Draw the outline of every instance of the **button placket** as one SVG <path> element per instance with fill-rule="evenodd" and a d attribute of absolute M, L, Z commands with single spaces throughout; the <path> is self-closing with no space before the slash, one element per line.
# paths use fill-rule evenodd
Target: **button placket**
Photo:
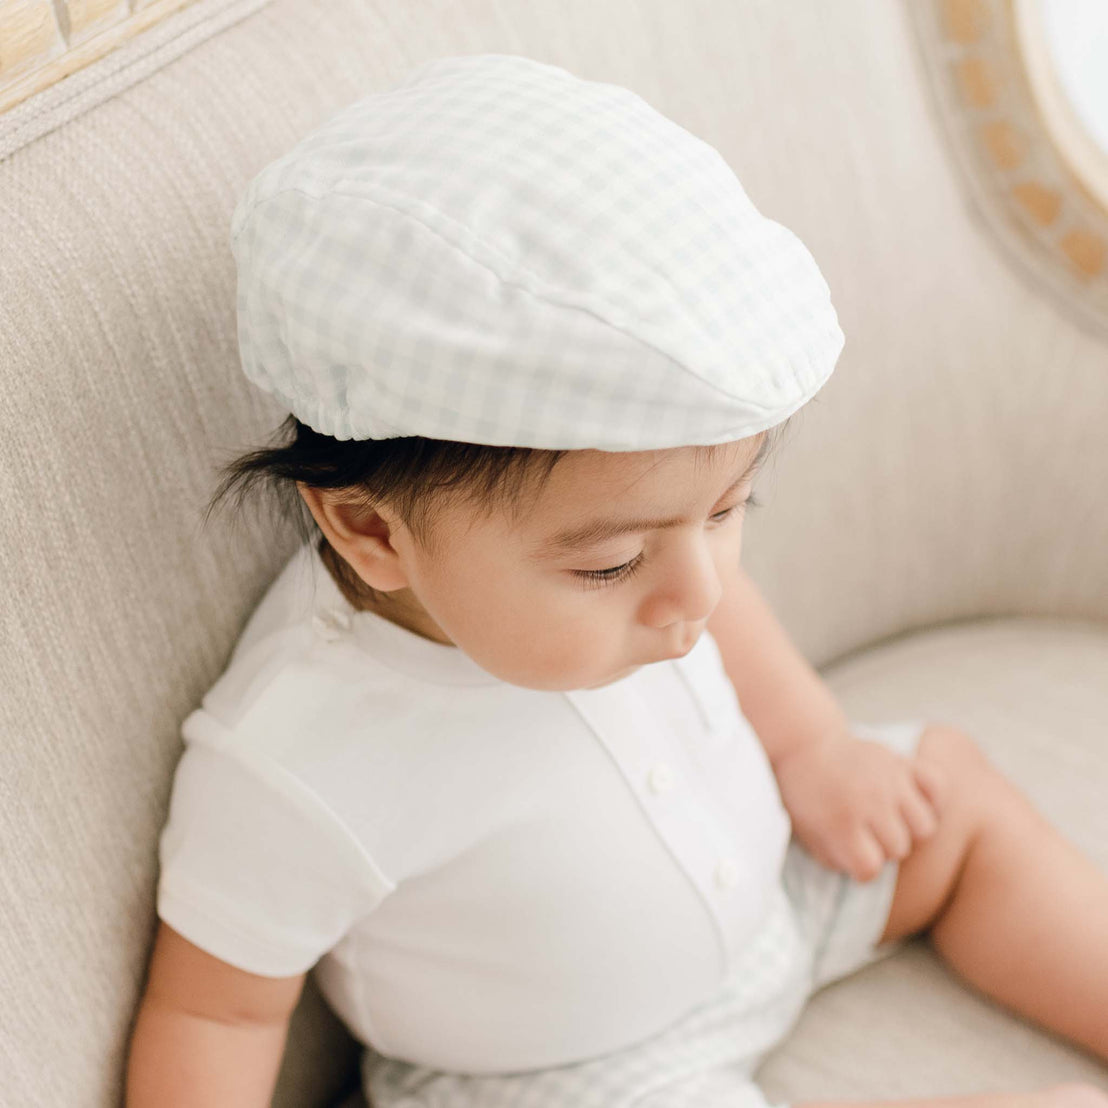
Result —
<path fill-rule="evenodd" d="M 757 907 L 745 893 L 753 875 L 748 863 L 736 850 L 735 825 L 711 787 L 694 768 L 694 752 L 687 750 L 681 736 L 673 733 L 675 722 L 663 702 L 654 703 L 648 691 L 642 702 L 629 706 L 626 699 L 588 689 L 584 695 L 572 690 L 566 694 L 607 749 L 627 783 L 632 788 L 661 842 L 673 855 L 697 891 L 716 928 L 725 969 L 729 969 L 755 921 L 752 914 Z"/>
<path fill-rule="evenodd" d="M 736 957 L 744 937 L 761 917 L 784 860 L 790 829 L 764 749 L 743 713 L 727 676 L 721 670 L 714 642 L 698 644 L 692 653 L 665 666 L 669 693 L 657 706 L 659 723 L 682 740 L 683 771 L 680 794 L 654 806 L 655 821 L 661 831 L 672 810 L 686 803 L 699 812 L 710 809 L 714 814 L 698 838 L 702 846 L 684 862 L 696 862 L 696 883 L 720 920 L 730 958 Z M 688 705 L 682 714 L 674 710 L 677 703 Z M 746 849 L 752 843 L 760 844 L 757 849 Z"/>

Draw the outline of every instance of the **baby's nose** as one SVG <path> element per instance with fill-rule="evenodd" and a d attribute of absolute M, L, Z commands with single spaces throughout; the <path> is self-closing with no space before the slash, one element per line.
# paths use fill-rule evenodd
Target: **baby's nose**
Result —
<path fill-rule="evenodd" d="M 722 594 L 722 584 L 710 552 L 705 543 L 696 543 L 679 555 L 675 555 L 672 565 L 667 567 L 657 587 L 648 599 L 643 619 L 651 626 L 663 629 L 677 623 L 696 624 L 706 622 L 718 603 Z"/>

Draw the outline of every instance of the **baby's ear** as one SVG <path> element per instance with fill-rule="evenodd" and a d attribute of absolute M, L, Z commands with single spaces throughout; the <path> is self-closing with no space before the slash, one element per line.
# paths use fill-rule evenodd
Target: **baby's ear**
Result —
<path fill-rule="evenodd" d="M 374 508 L 353 503 L 343 498 L 335 490 L 321 489 L 296 481 L 297 488 L 330 545 L 371 588 L 386 592 L 406 587 L 409 583 L 401 555 L 393 545 L 391 523 Z"/>

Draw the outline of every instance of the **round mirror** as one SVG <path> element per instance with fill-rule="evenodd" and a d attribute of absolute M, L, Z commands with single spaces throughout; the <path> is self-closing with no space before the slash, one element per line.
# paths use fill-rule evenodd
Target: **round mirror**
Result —
<path fill-rule="evenodd" d="M 1032 91 L 1045 125 L 1074 174 L 1103 207 L 1108 210 L 1108 4 L 1103 0 L 1017 0 L 1017 29 Z"/>

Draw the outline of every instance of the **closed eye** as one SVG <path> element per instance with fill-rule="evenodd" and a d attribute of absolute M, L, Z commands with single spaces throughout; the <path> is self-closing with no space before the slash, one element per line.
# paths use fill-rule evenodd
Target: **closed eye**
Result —
<path fill-rule="evenodd" d="M 614 584 L 630 578 L 642 565 L 645 556 L 641 551 L 636 557 L 621 565 L 600 570 L 572 570 L 573 575 L 595 585 Z M 709 517 L 710 520 L 718 525 L 724 523 L 733 515 L 744 509 L 758 507 L 762 504 L 751 492 L 745 500 L 738 502 L 734 505 Z"/>

